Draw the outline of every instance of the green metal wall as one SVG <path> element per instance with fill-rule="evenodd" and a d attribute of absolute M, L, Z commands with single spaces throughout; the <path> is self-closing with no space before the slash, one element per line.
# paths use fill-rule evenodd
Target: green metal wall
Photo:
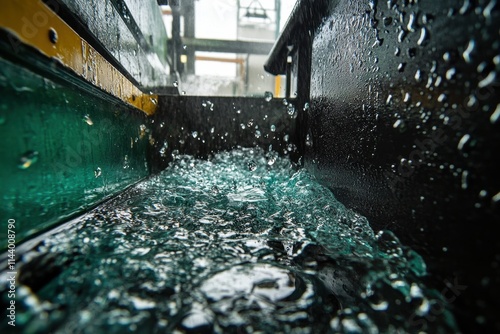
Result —
<path fill-rule="evenodd" d="M 146 158 L 146 148 L 149 143 L 146 115 L 139 111 L 102 97 L 96 88 L 75 85 L 57 79 L 53 80 L 35 73 L 6 59 L 0 58 L 0 131 L 2 139 L 0 143 L 0 196 L 2 203 L 0 207 L 0 249 L 6 249 L 8 219 L 16 219 L 16 242 L 18 242 L 73 215 L 81 212 L 121 191 L 149 174 Z M 37 155 L 36 159 L 30 163 L 22 158 Z M 94 88 L 97 94 L 90 93 Z"/>

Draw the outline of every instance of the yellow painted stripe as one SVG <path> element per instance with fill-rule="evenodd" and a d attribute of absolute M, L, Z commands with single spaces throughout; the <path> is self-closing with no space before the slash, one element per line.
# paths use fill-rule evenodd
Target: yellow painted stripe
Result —
<path fill-rule="evenodd" d="M 131 105 L 143 111 L 148 115 L 152 115 L 156 111 L 158 96 L 153 94 L 146 94 L 141 91 L 112 65 L 88 43 L 83 39 L 60 18 L 56 14 L 51 8 L 39 0 L 2 0 L 0 12 L 0 28 L 6 29 L 17 37 L 21 42 L 37 49 L 48 57 L 56 59 L 90 83 Z M 17 41 L 11 41 L 14 45 Z"/>
<path fill-rule="evenodd" d="M 281 76 L 279 75 L 278 74 L 275 78 L 275 84 L 274 97 L 279 97 L 281 92 Z"/>

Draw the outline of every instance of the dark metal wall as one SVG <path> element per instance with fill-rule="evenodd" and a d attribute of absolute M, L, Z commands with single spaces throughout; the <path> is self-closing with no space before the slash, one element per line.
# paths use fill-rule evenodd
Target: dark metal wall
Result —
<path fill-rule="evenodd" d="M 300 27 L 302 33 L 295 33 L 281 41 L 283 45 L 294 45 L 299 50 L 310 50 L 311 66 L 299 66 L 298 81 L 310 82 L 310 90 L 298 90 L 298 100 L 310 101 L 310 108 L 299 116 L 299 146 L 304 149 L 306 167 L 331 189 L 339 200 L 367 216 L 375 229 L 389 229 L 424 256 L 429 267 L 430 283 L 437 287 L 455 307 L 457 319 L 465 332 L 500 330 L 496 314 L 499 310 L 500 254 L 498 227 L 500 220 L 500 184 L 498 156 L 500 152 L 500 6 L 494 1 L 308 1 L 299 2 L 295 27 Z M 273 72 L 281 72 L 279 50 L 273 50 L 274 54 L 267 66 Z M 300 16 L 309 15 L 311 24 L 300 24 Z"/>
<path fill-rule="evenodd" d="M 150 149 L 149 160 L 152 165 L 153 172 L 158 172 L 164 169 L 176 154 L 189 154 L 199 157 L 206 158 L 219 151 L 232 149 L 238 147 L 260 147 L 270 154 L 286 155 L 295 153 L 297 140 L 294 135 L 296 113 L 289 114 L 290 109 L 286 107 L 281 99 L 274 99 L 267 101 L 262 97 L 255 98 L 245 97 L 161 96 L 159 102 L 159 108 L 153 118 L 153 130 L 154 146 Z M 288 103 L 296 103 L 292 100 Z"/>
<path fill-rule="evenodd" d="M 160 11 L 155 0 L 93 0 L 89 1 L 73 0 L 47 0 L 46 3 L 75 30 L 90 43 L 117 68 L 121 71 L 131 80 L 144 90 L 164 93 L 177 94 L 177 89 L 171 84 L 176 80 L 175 76 L 169 76 L 167 72 L 167 36 Z"/>

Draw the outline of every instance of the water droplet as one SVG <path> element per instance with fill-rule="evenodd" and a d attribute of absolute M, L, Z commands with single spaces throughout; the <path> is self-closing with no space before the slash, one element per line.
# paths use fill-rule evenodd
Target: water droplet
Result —
<path fill-rule="evenodd" d="M 125 154 L 124 159 L 123 169 L 128 169 L 130 166 L 128 158 L 128 155 L 126 155 Z"/>
<path fill-rule="evenodd" d="M 381 301 L 381 302 L 376 304 L 374 303 L 370 303 L 371 306 L 373 310 L 378 311 L 382 311 L 387 310 L 388 306 L 388 302 L 386 301 Z"/>
<path fill-rule="evenodd" d="M 306 140 L 305 142 L 306 146 L 311 147 L 313 146 L 313 142 L 310 134 L 308 133 L 306 136 Z"/>
<path fill-rule="evenodd" d="M 470 139 L 470 135 L 469 134 L 465 134 L 460 140 L 457 147 L 459 150 L 463 150 L 463 149 L 465 145 L 469 140 Z"/>
<path fill-rule="evenodd" d="M 416 17 L 415 13 L 411 13 L 409 19 L 408 26 L 407 24 L 407 29 L 412 32 L 416 31 L 415 30 L 414 26 L 416 18 Z"/>
<path fill-rule="evenodd" d="M 183 45 L 183 49 L 186 50 L 187 49 L 187 45 Z"/>
<path fill-rule="evenodd" d="M 481 88 L 483 88 L 489 85 L 494 82 L 494 81 L 496 77 L 496 73 L 495 71 L 491 71 L 486 78 L 485 78 L 478 83 L 478 87 Z"/>
<path fill-rule="evenodd" d="M 19 160 L 18 167 L 18 168 L 22 169 L 26 169 L 33 165 L 33 164 L 37 162 L 39 154 L 37 151 L 29 150 L 22 155 Z"/>
<path fill-rule="evenodd" d="M 102 172 L 101 168 L 99 167 L 97 167 L 94 172 L 95 178 L 97 178 L 101 176 Z"/>
<path fill-rule="evenodd" d="M 471 8 L 471 5 L 470 0 L 464 0 L 464 2 L 462 6 L 459 10 L 459 12 L 462 16 L 463 15 Z"/>
<path fill-rule="evenodd" d="M 58 36 L 57 31 L 53 28 L 51 27 L 49 30 L 48 34 L 49 40 L 52 44 L 56 44 L 58 40 Z"/>
<path fill-rule="evenodd" d="M 477 67 L 477 72 L 479 73 L 483 73 L 483 72 L 486 68 L 488 65 L 488 63 L 483 61 L 483 62 L 480 63 Z"/>
<path fill-rule="evenodd" d="M 191 134 L 193 138 L 197 138 L 198 136 L 198 132 L 197 131 L 193 131 Z"/>
<path fill-rule="evenodd" d="M 267 161 L 267 164 L 270 166 L 274 165 L 274 164 L 276 161 L 276 155 L 273 155 L 269 156 L 269 157 Z"/>
<path fill-rule="evenodd" d="M 435 83 L 434 84 L 435 87 L 439 87 L 442 81 L 441 75 L 440 77 L 439 75 L 436 79 Z"/>
<path fill-rule="evenodd" d="M 174 81 L 173 84 L 174 87 L 178 87 L 178 81 Z"/>
<path fill-rule="evenodd" d="M 409 92 L 406 92 L 404 96 L 404 102 L 406 103 L 410 102 L 411 96 Z"/>
<path fill-rule="evenodd" d="M 215 131 L 215 128 L 213 127 L 210 128 L 210 132 L 212 135 Z"/>
<path fill-rule="evenodd" d="M 490 0 L 490 1 L 486 7 L 484 8 L 483 13 L 482 13 L 484 17 L 488 20 L 492 19 L 491 18 L 491 13 L 492 11 L 495 7 L 497 1 L 495 0 Z"/>
<path fill-rule="evenodd" d="M 426 28 L 422 26 L 420 36 L 417 42 L 418 45 L 421 46 L 427 41 L 429 35 Z"/>
<path fill-rule="evenodd" d="M 288 115 L 293 116 L 295 115 L 295 106 L 291 103 L 287 105 L 287 111 Z"/>
<path fill-rule="evenodd" d="M 441 94 L 439 95 L 437 100 L 439 101 L 437 102 L 441 102 L 441 103 L 445 101 L 447 98 L 446 94 L 442 93 L 444 94 Z"/>
<path fill-rule="evenodd" d="M 471 108 L 475 105 L 476 105 L 478 101 L 476 97 L 474 95 L 470 95 L 469 98 L 469 100 L 467 102 L 467 107 Z"/>
<path fill-rule="evenodd" d="M 376 2 L 378 1 L 374 0 L 370 0 L 369 3 L 370 9 L 373 11 L 376 7 Z"/>
<path fill-rule="evenodd" d="M 252 172 L 256 170 L 257 169 L 257 165 L 255 161 L 253 161 L 253 160 L 249 162 L 247 166 L 249 171 L 253 171 Z"/>
<path fill-rule="evenodd" d="M 139 139 L 141 139 L 145 136 L 147 129 L 145 125 L 143 124 L 141 124 L 139 130 Z"/>
<path fill-rule="evenodd" d="M 471 53 L 474 51 L 475 47 L 475 42 L 474 40 L 470 40 L 467 47 L 464 51 L 462 55 L 464 59 L 467 63 L 471 63 L 472 62 L 471 57 Z"/>
<path fill-rule="evenodd" d="M 272 92 L 267 91 L 264 93 L 264 97 L 266 102 L 270 102 L 273 98 L 273 96 Z"/>
<path fill-rule="evenodd" d="M 276 127 L 273 123 L 270 128 L 271 132 L 275 132 L 276 131 Z"/>
<path fill-rule="evenodd" d="M 491 114 L 490 119 L 490 123 L 493 124 L 497 123 L 500 117 L 500 104 L 498 104 L 494 112 Z"/>
<path fill-rule="evenodd" d="M 428 88 L 430 88 L 431 87 L 433 83 L 433 79 L 432 76 L 429 76 L 425 87 Z"/>
<path fill-rule="evenodd" d="M 307 102 L 304 104 L 303 111 L 305 111 L 309 110 L 310 106 L 311 105 Z"/>
<path fill-rule="evenodd" d="M 166 152 L 168 148 L 168 143 L 169 142 L 165 141 L 159 152 L 161 157 L 165 157 L 166 156 Z"/>
<path fill-rule="evenodd" d="M 288 102 L 286 98 L 282 100 L 282 104 L 285 106 L 289 105 L 288 104 Z"/>
<path fill-rule="evenodd" d="M 284 141 L 287 142 L 289 141 L 289 136 L 287 133 L 283 138 Z"/>
<path fill-rule="evenodd" d="M 492 197 L 492 202 L 495 203 L 496 203 L 500 202 L 500 192 L 497 193 L 497 194 Z"/>
<path fill-rule="evenodd" d="M 240 123 L 240 127 L 241 129 L 245 129 L 247 127 L 242 123 Z"/>
<path fill-rule="evenodd" d="M 85 122 L 90 126 L 92 126 L 94 124 L 92 120 L 88 114 L 86 114 L 85 116 L 84 114 L 83 121 Z"/>
<path fill-rule="evenodd" d="M 400 63 L 398 66 L 398 70 L 399 72 L 403 72 L 405 68 L 406 64 L 407 63 Z"/>
<path fill-rule="evenodd" d="M 464 190 L 468 188 L 468 172 L 469 171 L 465 170 L 462 172 L 461 181 L 461 188 L 464 189 Z"/>
<path fill-rule="evenodd" d="M 398 121 L 397 119 L 393 125 L 393 128 L 397 128 L 401 126 L 403 123 L 404 122 L 400 119 L 398 119 Z"/>
<path fill-rule="evenodd" d="M 421 71 L 422 70 L 418 69 L 415 74 L 415 80 L 418 82 L 422 81 L 421 80 Z"/>
<path fill-rule="evenodd" d="M 386 100 L 386 104 L 389 105 L 391 103 L 393 96 L 390 94 L 389 94 Z"/>
<path fill-rule="evenodd" d="M 436 61 L 432 61 L 432 65 L 430 71 L 431 73 L 435 73 L 437 69 L 437 63 Z"/>
<path fill-rule="evenodd" d="M 493 58 L 493 63 L 498 66 L 499 64 L 500 66 L 500 55 L 498 55 Z"/>
<path fill-rule="evenodd" d="M 255 132 L 255 136 L 256 138 L 260 138 L 261 136 L 261 131 L 260 130 L 256 130 Z"/>
<path fill-rule="evenodd" d="M 400 42 L 401 43 L 404 39 L 406 35 L 406 33 L 403 29 L 398 35 L 398 42 Z"/>
<path fill-rule="evenodd" d="M 254 121 L 255 120 L 251 119 L 247 122 L 247 127 L 252 127 L 254 125 Z"/>
<path fill-rule="evenodd" d="M 456 70 L 453 66 L 453 68 L 450 68 L 446 73 L 446 78 L 447 80 L 451 80 L 455 75 L 456 74 Z"/>

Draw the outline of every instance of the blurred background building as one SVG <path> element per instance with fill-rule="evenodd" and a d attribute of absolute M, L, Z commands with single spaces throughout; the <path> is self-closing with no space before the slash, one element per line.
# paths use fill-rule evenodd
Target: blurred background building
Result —
<path fill-rule="evenodd" d="M 181 77 L 179 81 L 181 93 L 187 95 L 248 96 L 261 96 L 268 90 L 277 97 L 285 95 L 284 80 L 281 76 L 275 77 L 265 72 L 263 65 L 270 51 L 294 5 L 295 1 L 289 0 L 177 0 L 161 7 L 164 21 L 169 38 L 170 62 L 171 72 L 177 71 Z"/>

